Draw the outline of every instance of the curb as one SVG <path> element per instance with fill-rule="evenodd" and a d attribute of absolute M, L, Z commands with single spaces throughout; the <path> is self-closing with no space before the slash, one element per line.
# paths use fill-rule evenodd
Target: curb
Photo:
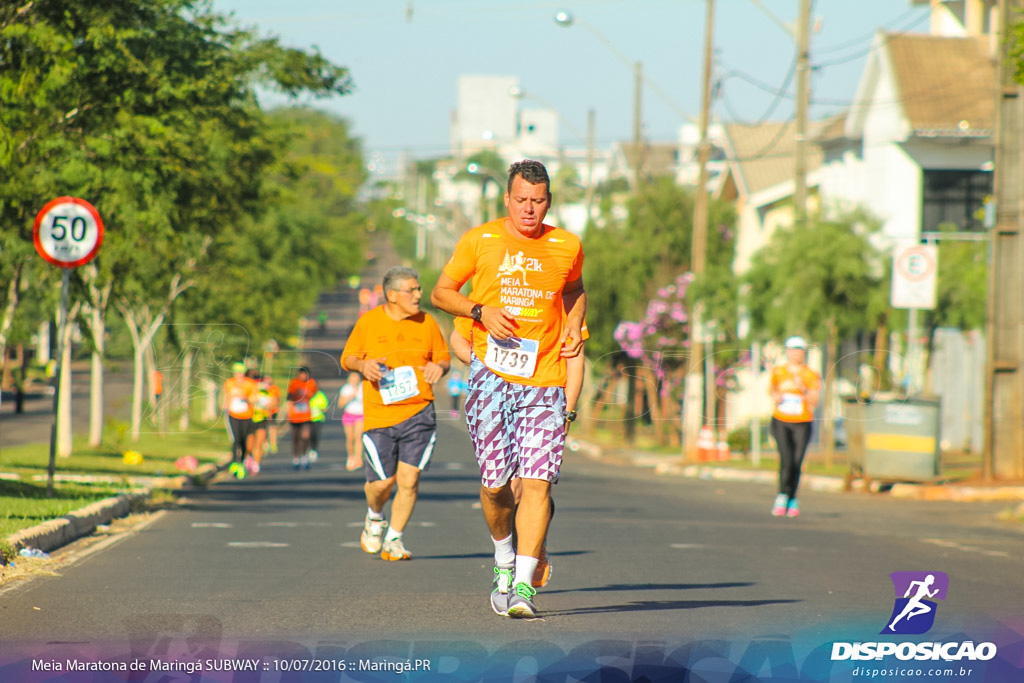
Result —
<path fill-rule="evenodd" d="M 863 479 L 848 480 L 843 477 L 809 474 L 802 474 L 800 486 L 814 491 L 837 493 L 852 491 L 888 492 L 893 498 L 938 501 L 973 502 L 1024 502 L 1024 486 L 1000 486 L 984 487 L 949 484 L 939 485 L 924 483 L 894 483 L 887 489 L 876 481 L 869 482 Z M 614 464 L 653 468 L 656 474 L 663 476 L 678 476 L 713 481 L 736 481 L 775 485 L 778 481 L 778 475 L 775 471 L 738 469 L 720 466 L 715 467 L 698 464 L 684 464 L 678 461 L 667 462 L 664 456 L 658 456 L 645 453 L 621 453 L 607 454 L 600 445 L 575 439 L 570 444 L 570 449 L 591 458 Z"/>
<path fill-rule="evenodd" d="M 61 517 L 15 533 L 5 540 L 17 551 L 24 547 L 35 548 L 48 552 L 93 532 L 97 526 L 109 523 L 114 518 L 128 516 L 134 503 L 151 495 L 151 489 L 146 491 L 120 495 L 99 501 Z"/>
<path fill-rule="evenodd" d="M 220 464 L 207 463 L 196 470 L 193 474 L 162 478 L 147 478 L 147 486 L 136 491 L 122 494 L 98 501 L 60 517 L 14 533 L 4 540 L 16 553 L 23 548 L 35 548 L 48 553 L 94 532 L 98 526 L 108 524 L 114 519 L 128 516 L 135 505 L 150 498 L 155 490 L 178 490 L 197 477 L 204 484 L 212 479 L 222 468 Z"/>

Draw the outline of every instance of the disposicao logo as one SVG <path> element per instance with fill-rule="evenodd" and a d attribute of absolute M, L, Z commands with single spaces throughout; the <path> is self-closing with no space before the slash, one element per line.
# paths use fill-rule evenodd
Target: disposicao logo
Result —
<path fill-rule="evenodd" d="M 894 587 L 895 597 L 893 609 L 884 629 L 879 633 L 883 635 L 917 635 L 927 633 L 934 624 L 938 603 L 934 600 L 946 600 L 950 580 L 945 573 L 937 571 L 915 571 L 911 572 L 895 572 L 890 575 Z M 958 642 L 833 642 L 831 657 L 832 661 L 851 660 L 878 660 L 894 655 L 898 660 L 986 661 L 995 657 L 997 653 L 996 645 L 990 642 L 975 643 L 971 641 Z"/>
<path fill-rule="evenodd" d="M 886 626 L 880 633 L 905 635 L 924 634 L 932 628 L 936 616 L 937 604 L 934 600 L 945 600 L 949 585 L 949 577 L 943 572 L 936 571 L 922 572 L 905 572 L 894 572 L 890 575 L 895 591 L 895 601 L 892 613 Z"/>

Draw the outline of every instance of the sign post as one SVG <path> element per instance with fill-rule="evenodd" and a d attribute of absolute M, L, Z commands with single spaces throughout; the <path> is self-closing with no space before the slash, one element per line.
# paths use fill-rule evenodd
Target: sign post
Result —
<path fill-rule="evenodd" d="M 895 245 L 893 255 L 893 268 L 891 294 L 891 304 L 893 308 L 908 309 L 908 346 L 906 364 L 908 369 L 907 376 L 908 380 L 907 389 L 908 394 L 914 393 L 918 388 L 918 366 L 921 353 L 918 338 L 918 311 L 922 309 L 929 310 L 934 309 L 936 304 L 937 288 L 938 247 L 933 244 L 921 244 L 914 241 Z"/>
<path fill-rule="evenodd" d="M 39 211 L 34 222 L 33 237 L 37 252 L 48 262 L 63 269 L 58 328 L 58 345 L 55 372 L 55 382 L 47 484 L 47 495 L 52 498 L 53 492 L 58 416 L 61 394 L 60 390 L 68 301 L 70 269 L 83 265 L 95 257 L 103 241 L 104 227 L 98 212 L 92 204 L 79 198 L 64 196 L 50 201 Z"/>

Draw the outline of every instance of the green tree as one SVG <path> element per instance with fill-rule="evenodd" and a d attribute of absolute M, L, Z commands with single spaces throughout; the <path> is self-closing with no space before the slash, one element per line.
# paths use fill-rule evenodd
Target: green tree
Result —
<path fill-rule="evenodd" d="M 591 225 L 584 236 L 584 275 L 588 296 L 588 326 L 591 336 L 587 343 L 587 356 L 602 369 L 623 362 L 621 347 L 614 337 L 620 323 L 645 320 L 650 302 L 666 298 L 658 293 L 664 288 L 678 287 L 677 278 L 691 269 L 694 194 L 692 189 L 678 187 L 671 178 L 658 178 L 644 185 L 626 201 L 627 217 L 621 221 L 615 220 L 614 193 L 604 193 L 601 227 Z M 658 382 L 651 367 L 641 368 L 649 406 L 655 411 L 675 415 L 673 384 L 682 381 L 677 372 L 685 357 L 686 340 L 658 350 L 662 358 L 660 369 L 664 375 L 660 401 L 654 389 Z M 728 268 L 733 256 L 733 227 L 735 216 L 732 206 L 712 200 L 709 210 L 709 230 L 707 252 L 709 268 Z M 627 400 L 627 438 L 631 436 L 632 401 Z"/>
<path fill-rule="evenodd" d="M 350 90 L 349 73 L 318 55 L 281 47 L 277 41 L 232 28 L 205 3 L 186 0 L 115 0 L 103 4 L 77 0 L 63 3 L 33 3 L 0 11 L 0 163 L 12 170 L 0 182 L 0 247 L 13 255 L 12 264 L 28 256 L 30 218 L 46 200 L 61 193 L 88 197 L 99 207 L 108 231 L 93 283 L 96 291 L 112 286 L 105 300 L 114 302 L 137 327 L 132 334 L 145 347 L 176 298 L 195 284 L 190 266 L 198 263 L 220 231 L 238 222 L 240 215 L 261 215 L 271 202 L 263 192 L 264 179 L 279 155 L 254 96 L 257 83 L 293 95 L 304 91 L 320 96 L 344 94 Z M 93 339 L 103 339 L 102 330 L 93 330 Z M 106 306 L 95 296 L 89 306 Z M 135 395 L 140 396 L 141 377 L 137 377 Z"/>
<path fill-rule="evenodd" d="M 939 239 L 936 309 L 924 312 L 925 322 L 930 332 L 940 327 L 951 327 L 964 330 L 983 329 L 986 321 L 988 264 L 988 249 L 986 241 L 962 241 L 954 239 Z M 952 233 L 959 229 L 954 225 L 942 225 L 939 232 Z"/>
<path fill-rule="evenodd" d="M 595 314 L 587 317 L 591 338 L 588 342 L 588 355 L 595 354 L 597 358 L 618 352 L 619 348 L 613 336 L 616 326 L 623 320 L 641 320 L 648 302 L 659 288 L 672 283 L 679 274 L 690 270 L 691 262 L 693 211 L 693 193 L 691 189 L 679 187 L 669 178 L 661 178 L 643 186 L 627 203 L 627 217 L 622 221 L 613 220 L 611 210 L 604 210 L 604 227 L 591 226 L 584 235 L 583 244 L 586 257 L 584 271 L 589 307 Z M 709 231 L 707 253 L 708 268 L 729 268 L 733 255 L 733 236 L 735 213 L 730 205 L 712 200 L 709 210 Z"/>

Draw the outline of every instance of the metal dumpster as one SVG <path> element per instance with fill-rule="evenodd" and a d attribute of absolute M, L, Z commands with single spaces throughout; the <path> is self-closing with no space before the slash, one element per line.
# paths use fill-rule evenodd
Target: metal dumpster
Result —
<path fill-rule="evenodd" d="M 939 400 L 921 399 L 893 399 L 865 402 L 850 398 L 844 402 L 844 420 L 848 441 L 848 458 L 851 471 L 873 479 L 893 481 L 926 481 L 938 478 L 940 474 L 941 404 Z"/>

